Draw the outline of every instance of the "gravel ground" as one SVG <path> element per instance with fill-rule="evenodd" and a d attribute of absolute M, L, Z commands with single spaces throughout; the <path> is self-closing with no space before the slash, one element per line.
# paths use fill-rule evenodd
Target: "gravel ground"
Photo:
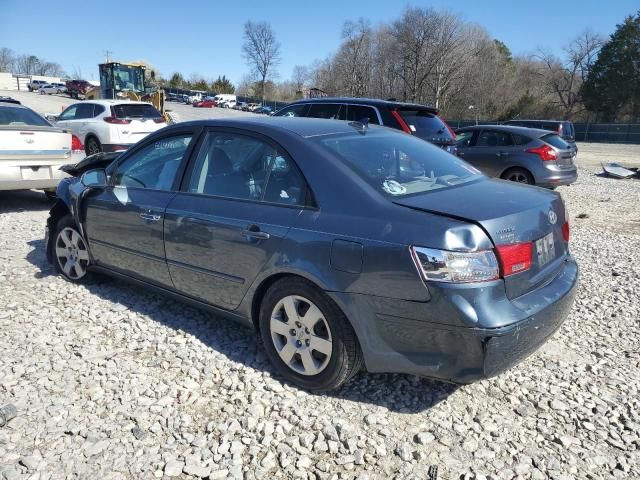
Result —
<path fill-rule="evenodd" d="M 583 272 L 575 306 L 565 324 L 541 350 L 512 370 L 494 379 L 460 387 L 410 376 L 361 374 L 332 395 L 312 395 L 282 383 L 274 374 L 256 338 L 247 329 L 161 296 L 102 276 L 87 286 L 72 285 L 58 277 L 44 259 L 43 232 L 49 204 L 39 192 L 0 193 L 0 405 L 14 403 L 19 415 L 0 431 L 0 479 L 98 478 L 103 479 L 186 478 L 425 479 L 431 466 L 438 466 L 440 479 L 640 479 L 640 267 L 636 261 L 640 247 L 640 180 L 620 181 L 597 176 L 598 152 L 622 152 L 631 159 L 640 159 L 640 146 L 581 146 L 579 182 L 561 189 L 572 214 L 572 248 Z"/>

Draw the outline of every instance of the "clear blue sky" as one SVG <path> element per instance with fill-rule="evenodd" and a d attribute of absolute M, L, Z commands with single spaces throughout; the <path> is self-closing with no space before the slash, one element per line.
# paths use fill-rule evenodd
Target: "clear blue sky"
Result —
<path fill-rule="evenodd" d="M 88 0 L 77 2 L 30 0 L 0 0 L 0 47 L 6 46 L 19 53 L 31 53 L 61 64 L 70 75 L 78 68 L 86 79 L 97 79 L 97 64 L 104 60 L 104 50 L 110 50 L 114 59 L 124 61 L 144 59 L 150 62 L 166 77 L 177 70 L 187 77 L 196 72 L 209 78 L 225 73 L 236 84 L 248 70 L 241 53 L 244 21 L 249 20 L 270 22 L 282 46 L 282 62 L 279 68 L 280 79 L 289 78 L 294 64 L 310 65 L 315 59 L 324 58 L 338 48 L 343 22 L 361 17 L 367 18 L 374 24 L 397 19 L 407 4 L 449 9 L 486 28 L 492 36 L 505 42 L 514 54 L 533 53 L 539 46 L 559 51 L 562 46 L 587 27 L 606 36 L 612 33 L 616 24 L 640 8 L 639 0 L 610 0 L 606 2 L 590 0 L 545 0 L 529 1 L 459 0 L 451 3 L 441 0 L 402 2 L 391 0 L 316 0 L 307 2 L 287 0 L 245 0 L 220 2 L 213 0 L 134 0 Z"/>

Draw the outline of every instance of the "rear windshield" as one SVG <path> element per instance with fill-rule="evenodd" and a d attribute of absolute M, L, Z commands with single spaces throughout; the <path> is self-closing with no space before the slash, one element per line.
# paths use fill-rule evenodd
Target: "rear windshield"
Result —
<path fill-rule="evenodd" d="M 427 111 L 413 110 L 399 110 L 398 112 L 413 134 L 421 138 L 429 140 L 449 141 L 453 143 L 454 139 L 445 123 L 437 116 Z"/>
<path fill-rule="evenodd" d="M 550 134 L 542 137 L 541 136 L 541 140 L 557 148 L 562 149 L 567 149 L 571 148 L 570 146 L 563 138 L 556 134 Z"/>
<path fill-rule="evenodd" d="M 162 116 L 160 112 L 154 107 L 148 104 L 122 104 L 118 105 L 115 105 L 111 107 L 115 117 L 120 118 L 157 118 Z"/>
<path fill-rule="evenodd" d="M 322 136 L 314 139 L 323 147 L 333 153 L 356 173 L 381 193 L 387 196 L 397 197 L 444 189 L 483 177 L 478 170 L 454 156 L 435 146 L 418 138 L 390 130 L 372 127 L 362 134 L 357 132 Z"/>
<path fill-rule="evenodd" d="M 0 125 L 5 126 L 10 126 L 14 125 L 18 126 L 22 125 L 45 126 L 52 126 L 45 119 L 29 109 L 23 108 L 8 107 L 2 106 L 0 109 Z"/>

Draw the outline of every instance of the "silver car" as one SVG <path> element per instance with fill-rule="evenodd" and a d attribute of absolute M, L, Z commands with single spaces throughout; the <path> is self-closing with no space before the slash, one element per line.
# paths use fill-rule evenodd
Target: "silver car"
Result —
<path fill-rule="evenodd" d="M 79 140 L 66 130 L 54 127 L 40 115 L 12 99 L 0 98 L 0 190 L 43 189 L 48 195 L 52 195 L 59 182 L 66 174 L 58 169 L 63 165 L 77 161 L 85 154 Z"/>
<path fill-rule="evenodd" d="M 458 155 L 487 175 L 517 182 L 550 188 L 573 183 L 577 178 L 577 171 L 574 161 L 577 151 L 575 145 L 571 145 L 557 134 L 546 130 L 510 126 L 492 125 L 480 125 L 458 129 L 456 133 L 457 137 Z"/>

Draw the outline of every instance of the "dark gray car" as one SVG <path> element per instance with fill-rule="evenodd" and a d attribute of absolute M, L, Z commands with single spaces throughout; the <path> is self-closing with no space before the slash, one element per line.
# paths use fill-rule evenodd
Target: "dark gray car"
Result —
<path fill-rule="evenodd" d="M 520 127 L 488 125 L 481 125 L 457 129 L 458 155 L 487 175 L 513 181 L 550 188 L 573 183 L 577 178 L 577 171 L 574 161 L 576 150 L 558 135 L 549 131 Z"/>
<path fill-rule="evenodd" d="M 320 119 L 256 118 L 178 123 L 153 134 L 116 158 L 106 170 L 92 169 L 61 184 L 47 224 L 47 256 L 67 280 L 81 282 L 94 270 L 154 288 L 258 329 L 270 361 L 287 380 L 310 390 L 335 389 L 364 367 L 371 372 L 401 372 L 465 383 L 497 374 L 534 352 L 563 322 L 572 304 L 579 270 L 568 249 L 569 228 L 562 197 L 555 192 L 487 178 L 471 165 L 420 139 L 382 127 Z"/>

